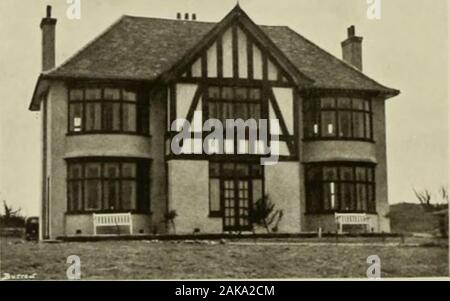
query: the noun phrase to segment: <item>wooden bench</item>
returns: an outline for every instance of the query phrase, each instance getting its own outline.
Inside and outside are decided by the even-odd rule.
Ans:
[[[93,213],[93,219],[94,235],[97,235],[97,227],[104,226],[129,226],[130,232],[131,235],[133,233],[132,218],[131,213],[123,213],[101,214],[97,214]]]
[[[339,233],[343,233],[343,225],[364,225],[366,226],[366,230],[368,230],[369,224],[369,217],[364,213],[335,213],[335,221],[339,229]]]

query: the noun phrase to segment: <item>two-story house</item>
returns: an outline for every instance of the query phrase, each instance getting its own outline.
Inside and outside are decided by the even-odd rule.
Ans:
[[[336,231],[334,212],[367,213],[371,232],[389,231],[387,188],[385,101],[399,94],[397,90],[383,86],[362,73],[362,38],[355,35],[355,27],[349,27],[347,39],[342,42],[343,60],[336,58],[286,26],[265,26],[255,24],[240,7],[236,6],[218,23],[201,22],[191,18],[164,19],[124,16],[61,65],[55,67],[55,33],[56,19],[52,18],[50,7],[41,23],[43,70],[38,79],[29,110],[42,112],[42,189],[41,238],[93,234],[93,213],[132,212],[133,233],[166,233],[171,230],[166,221],[166,213],[176,209],[176,233],[219,233],[231,231],[251,231],[252,225],[249,216],[256,201],[267,194],[277,209],[283,212],[277,232],[292,233],[315,231],[320,227],[325,231]],[[196,149],[206,131],[201,127],[192,127],[193,139],[184,142],[182,154],[173,154],[170,142],[179,129],[171,125],[179,118],[202,123],[209,119],[256,119],[279,120],[279,126],[269,126],[269,130],[280,138],[270,142],[279,157],[279,163],[268,165],[260,165],[261,154],[233,151],[242,141],[228,141],[229,152],[209,155]]]

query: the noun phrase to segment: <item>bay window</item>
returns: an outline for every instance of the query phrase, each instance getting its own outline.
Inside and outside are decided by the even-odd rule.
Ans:
[[[84,158],[82,159],[69,159],[68,164],[67,191],[68,201],[68,213],[94,212],[149,212],[149,163],[147,160],[133,159]]]
[[[79,88],[71,88],[69,91],[69,133],[136,133],[145,135],[149,133],[149,106],[144,94],[141,90],[128,88],[94,87],[83,87]]]
[[[324,97],[320,98],[313,98],[305,100],[303,109],[305,121],[304,126],[304,135],[306,139],[327,139],[358,140],[373,140],[372,125],[372,108],[370,100],[361,98],[339,97]]]
[[[307,213],[314,213],[343,212],[363,212],[376,213],[375,196],[375,184],[374,175],[375,169],[373,165],[360,163],[316,163],[306,165],[306,191]]]

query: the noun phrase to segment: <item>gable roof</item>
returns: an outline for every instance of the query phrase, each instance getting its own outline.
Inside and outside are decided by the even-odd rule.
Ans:
[[[218,23],[141,17],[123,16],[99,36],[58,67],[43,73],[39,80],[57,78],[120,79],[149,81],[154,80],[170,70],[214,29]],[[371,91],[383,93],[389,96],[396,96],[400,91],[383,86],[355,68],[330,54],[296,32],[286,26],[263,26],[258,26],[299,72],[312,81],[311,88],[324,89],[337,89]],[[233,11],[244,12],[237,6]]]

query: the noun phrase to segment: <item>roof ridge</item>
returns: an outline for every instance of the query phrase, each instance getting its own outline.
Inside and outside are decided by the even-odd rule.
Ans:
[[[73,54],[66,59],[60,64],[56,67],[41,73],[47,75],[53,72],[55,72],[69,63],[81,53],[100,39],[108,33],[110,32],[110,30],[121,22],[128,16],[124,15],[123,15],[114,22],[108,26],[99,34],[79,49]]]
[[[360,70],[348,63],[338,58],[334,55],[329,52],[313,42],[288,26],[284,26],[287,28],[298,36],[305,40],[307,43],[320,50],[325,54],[330,57],[334,60],[340,63],[340,64],[364,77],[365,79],[369,80],[383,88],[394,91],[398,91],[398,90],[385,86],[382,84],[373,79],[364,73]]]
[[[184,21],[187,22],[203,23],[212,24],[216,24],[219,22],[207,21],[193,20],[175,19],[160,17],[150,17],[142,16],[126,15],[121,16],[126,18],[141,19],[149,19],[165,21],[180,22]]]

